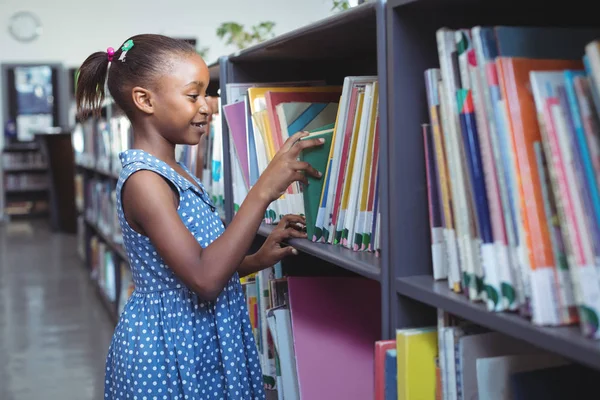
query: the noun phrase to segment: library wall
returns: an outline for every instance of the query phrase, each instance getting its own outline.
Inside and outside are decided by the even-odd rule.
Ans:
[[[248,27],[263,21],[272,21],[276,23],[274,33],[278,35],[323,18],[330,14],[331,0],[306,0],[301,2],[290,0],[256,0],[252,1],[224,0],[212,2],[200,2],[188,0],[172,0],[166,3],[131,0],[124,2],[113,0],[90,2],[73,2],[69,0],[57,0],[50,2],[42,0],[14,1],[0,1],[0,15],[2,19],[0,26],[0,63],[15,62],[61,62],[67,67],[78,66],[93,51],[101,51],[110,46],[117,48],[127,37],[140,33],[158,33],[176,37],[196,38],[200,47],[209,47],[207,62],[214,62],[219,56],[236,51],[235,47],[225,45],[225,41],[217,37],[216,30],[221,23],[229,21],[241,23]],[[43,34],[34,43],[19,43],[11,37],[7,29],[8,17],[21,10],[31,11],[39,17],[43,27]],[[153,26],[152,32],[148,32],[148,26]],[[68,24],[70,29],[64,29],[64,24]],[[4,127],[0,114],[0,126]]]

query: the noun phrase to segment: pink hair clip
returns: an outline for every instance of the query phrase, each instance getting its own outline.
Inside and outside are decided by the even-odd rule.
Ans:
[[[114,53],[114,49],[111,47],[110,46],[107,50],[107,53],[108,61],[111,62],[113,61]]]

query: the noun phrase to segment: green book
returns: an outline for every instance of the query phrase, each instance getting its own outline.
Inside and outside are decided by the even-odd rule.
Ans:
[[[329,124],[309,132],[310,135],[302,139],[325,138],[323,145],[303,150],[298,158],[302,161],[305,161],[322,173],[322,178],[316,178],[308,176],[309,185],[303,187],[303,197],[305,212],[307,236],[310,241],[315,234],[315,225],[321,197],[325,181],[325,174],[328,163],[334,128],[335,124]]]

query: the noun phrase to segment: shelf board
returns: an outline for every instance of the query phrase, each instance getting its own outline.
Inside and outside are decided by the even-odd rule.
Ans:
[[[12,152],[26,152],[37,151],[40,149],[38,144],[34,141],[30,142],[24,142],[16,144],[10,144],[5,147],[4,146],[3,152],[7,153]]]
[[[397,278],[396,283],[396,289],[397,293],[446,311],[485,327],[528,342],[538,347],[600,370],[600,341],[595,341],[582,336],[579,326],[557,327],[543,327],[532,324],[529,320],[512,313],[495,313],[487,311],[483,303],[474,303],[467,299],[464,295],[455,293],[449,290],[446,281],[434,281],[431,276],[416,276],[405,278]]]
[[[242,50],[230,56],[229,61],[234,62],[277,60],[295,60],[355,58],[366,52],[376,54],[376,20],[375,11],[379,0],[373,0],[305,26],[298,28]]]
[[[5,194],[8,195],[16,195],[33,194],[46,193],[49,191],[49,187],[45,187],[41,186],[43,187],[15,188],[11,188],[5,189]]]
[[[18,165],[16,166],[6,167],[2,170],[6,173],[35,173],[39,172],[39,173],[48,171],[48,166],[34,166],[22,165]]]
[[[92,167],[82,164],[76,164],[76,168],[77,167],[81,169],[89,171],[101,176],[109,178],[114,180],[118,180],[118,176],[116,176],[111,172],[101,169],[95,168],[97,167]]]
[[[306,239],[291,239],[286,242],[300,251],[368,278],[379,281],[381,280],[381,273],[380,258],[376,257],[373,253],[365,252],[357,252],[335,245],[312,242]],[[259,235],[266,237],[274,230],[275,225],[269,225],[262,223],[258,231]]]
[[[8,217],[12,220],[20,220],[33,218],[37,218],[48,217],[49,215],[49,210],[42,210],[38,211],[32,211],[25,213],[6,213]]]
[[[86,223],[102,241],[106,243],[112,251],[116,253],[122,260],[128,262],[128,257],[125,250],[122,245],[116,243],[99,229],[96,224],[92,222],[85,218]]]

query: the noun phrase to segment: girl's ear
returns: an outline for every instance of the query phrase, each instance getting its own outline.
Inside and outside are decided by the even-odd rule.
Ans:
[[[153,114],[154,112],[152,95],[149,90],[141,87],[134,87],[132,90],[132,96],[134,105],[142,112],[148,114]]]

